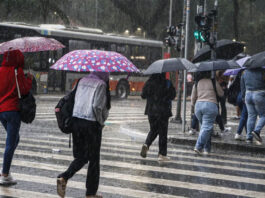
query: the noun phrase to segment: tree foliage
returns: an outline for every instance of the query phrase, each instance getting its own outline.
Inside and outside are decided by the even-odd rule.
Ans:
[[[123,34],[125,30],[129,30],[131,34],[137,34],[137,28],[141,28],[141,34],[149,38],[162,40],[166,35],[165,29],[168,25],[169,9],[169,0],[37,0],[0,0],[0,21],[11,21],[31,23],[35,24],[48,23],[56,23],[74,26],[79,26],[99,28],[105,32],[109,32]],[[264,11],[265,7],[265,0],[219,0],[218,15],[218,39],[226,38],[246,42],[247,49],[247,53],[251,54],[265,50],[265,15]],[[173,0],[172,24],[176,25],[182,21],[183,0]],[[191,48],[193,39],[192,32],[195,28],[194,17],[196,13],[196,4],[200,1],[192,0],[191,3],[190,29],[191,33],[189,39]],[[214,0],[207,0],[207,6],[208,10],[212,9]],[[188,51],[194,51],[191,49]]]

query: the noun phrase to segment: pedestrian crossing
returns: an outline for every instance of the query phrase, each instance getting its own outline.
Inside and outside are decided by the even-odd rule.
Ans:
[[[157,145],[153,145],[150,150],[146,159],[142,159],[139,155],[141,147],[141,143],[132,141],[128,139],[116,137],[107,137],[103,135],[101,151],[101,171],[99,193],[106,197],[159,197],[163,198],[188,197],[265,197],[265,159],[259,157],[243,155],[230,155],[214,153],[208,157],[198,156],[189,148],[178,145],[169,145],[168,154],[171,158],[171,162],[162,164],[157,163]],[[68,141],[67,136],[59,133],[52,136],[38,138],[30,137],[22,138],[15,154],[11,169],[13,177],[18,180],[18,185],[9,187],[0,187],[0,195],[8,197],[36,197],[40,198],[49,197],[57,197],[56,192],[56,176],[61,172],[66,169],[72,159],[72,152],[68,145]],[[85,187],[86,168],[82,168],[67,184],[67,197],[84,197]],[[2,164],[4,141],[0,140],[0,163]]]

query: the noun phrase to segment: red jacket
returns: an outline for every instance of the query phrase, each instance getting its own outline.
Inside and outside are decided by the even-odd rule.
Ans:
[[[18,95],[15,78],[15,73],[14,71],[16,67],[18,70],[18,82],[21,94],[21,95],[25,95],[26,94],[30,91],[32,84],[32,80],[29,78],[25,78],[23,70],[24,66],[24,57],[22,53],[18,50],[14,50],[6,52],[5,51],[2,64],[0,68],[0,112],[11,111],[19,111],[18,99]]]

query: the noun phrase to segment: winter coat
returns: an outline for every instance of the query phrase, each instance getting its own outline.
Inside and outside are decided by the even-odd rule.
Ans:
[[[108,116],[108,110],[106,104],[107,103],[106,88],[107,86],[105,81],[108,80],[108,76],[105,75],[109,75],[103,72],[94,72],[84,77],[80,80],[76,91],[75,98],[75,102],[73,110],[73,117],[75,117],[87,120],[100,122],[98,124],[103,125]]]
[[[176,91],[171,82],[165,78],[163,74],[153,74],[150,78],[145,84],[143,88],[141,96],[143,99],[147,99],[147,101],[145,111],[145,115],[153,116],[157,116],[168,117],[172,116],[171,108],[171,100],[173,100],[174,99],[176,95]]]
[[[0,77],[1,81],[0,92],[0,112],[11,111],[19,111],[18,95],[16,83],[15,78],[15,68],[17,68],[18,72],[17,78],[21,94],[22,95],[26,95],[30,91],[32,84],[32,80],[29,78],[25,78],[24,71],[23,73],[24,63],[24,57],[22,53],[18,50],[14,50],[6,52],[5,51],[2,64],[0,68]]]

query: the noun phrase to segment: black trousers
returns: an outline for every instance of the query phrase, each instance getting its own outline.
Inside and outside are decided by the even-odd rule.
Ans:
[[[150,130],[147,136],[145,143],[148,147],[148,149],[159,134],[159,154],[166,156],[167,154],[167,143],[168,125],[168,117],[152,116],[148,116],[150,126]]]
[[[83,167],[89,160],[89,164],[87,172],[86,185],[87,190],[86,192],[86,196],[91,195],[96,195],[98,188],[99,184],[100,170],[100,150],[102,134],[102,128],[99,123],[76,118],[73,125],[74,131],[72,134],[73,136],[73,153],[74,159],[67,170],[57,177],[62,177],[66,180],[70,179],[73,175]]]

